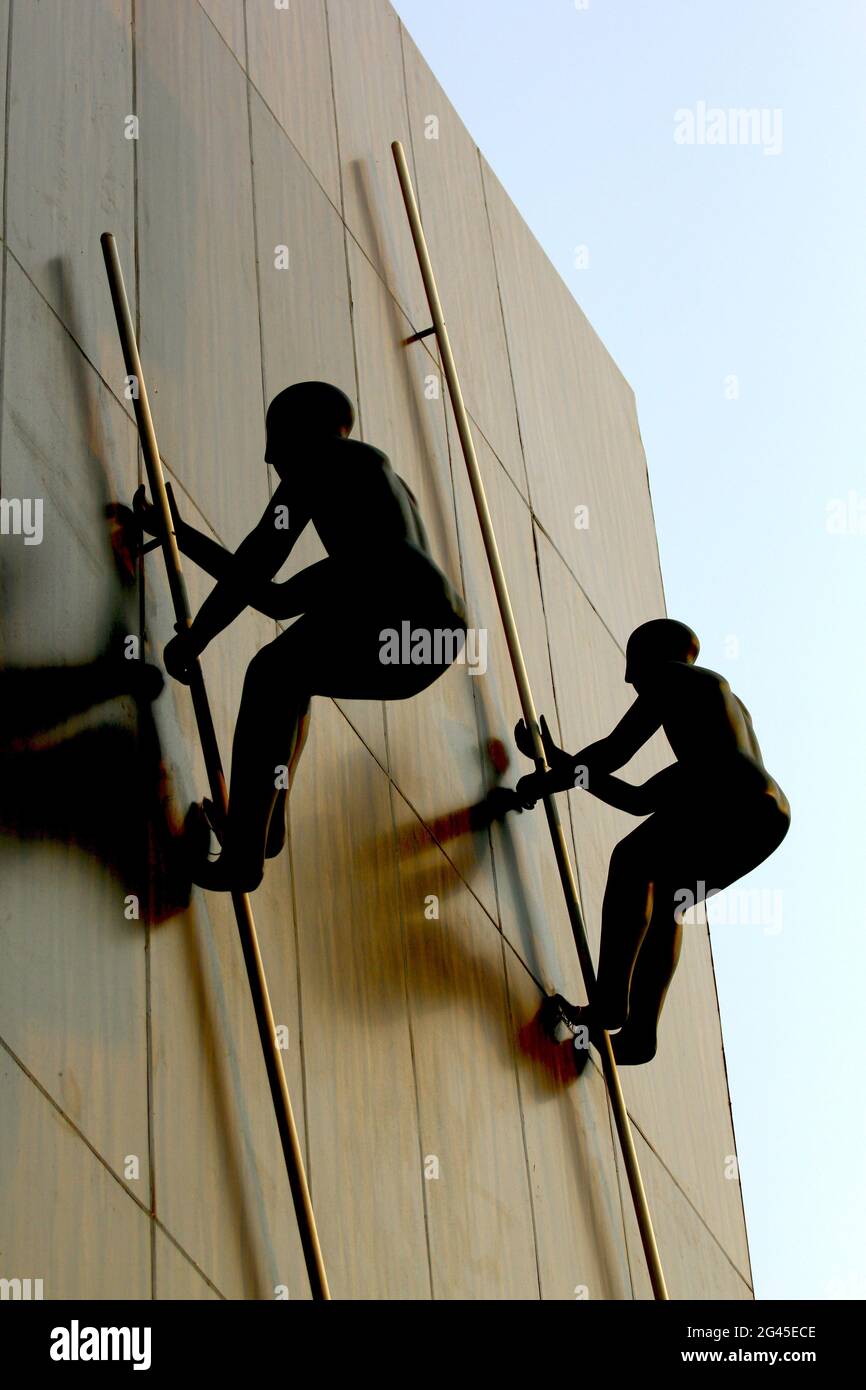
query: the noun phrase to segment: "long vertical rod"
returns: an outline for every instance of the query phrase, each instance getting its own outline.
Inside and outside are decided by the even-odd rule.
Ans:
[[[393,141],[391,147],[439,348],[443,369],[460,438],[524,719],[532,737],[537,769],[547,770],[536,710],[479,467],[476,452],[405,153],[400,141]],[[667,1300],[668,1294],[627,1111],[609,1035],[601,1034],[603,1067],[655,1299]],[[543,801],[574,939],[589,999],[595,994],[596,979],[578,900],[576,881],[556,803],[551,796]]]
[[[262,1048],[312,1295],[315,1300],[331,1299],[306,1174],[282,1060],[276,1040],[276,1027],[249,895],[233,891],[232,897]],[[114,234],[106,232],[100,237],[127,374],[132,380],[132,396],[152,499],[161,515],[163,552],[178,632],[189,628],[191,617],[172,512],[164,478],[135,332]],[[228,798],[215,730],[200,663],[196,660],[189,683],[212,799],[225,816]]]

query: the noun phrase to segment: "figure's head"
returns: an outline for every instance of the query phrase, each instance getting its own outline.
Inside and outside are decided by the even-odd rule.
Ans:
[[[639,626],[631,635],[627,643],[625,681],[632,684],[639,690],[641,683],[659,667],[670,662],[693,664],[700,650],[698,637],[688,626],[675,620],[665,618],[652,620]]]
[[[293,384],[276,395],[269,404],[266,416],[266,445],[265,458],[282,477],[289,460],[299,444],[304,447],[335,437],[347,437],[353,428],[355,417],[352,402],[341,390],[325,382],[311,381]]]

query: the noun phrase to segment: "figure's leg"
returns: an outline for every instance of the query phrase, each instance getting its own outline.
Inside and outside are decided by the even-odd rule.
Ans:
[[[224,850],[239,864],[255,864],[259,872],[274,811],[281,795],[284,809],[286,788],[278,787],[278,782],[291,781],[303,743],[302,731],[308,722],[310,695],[297,687],[297,673],[286,672],[280,653],[274,650],[288,633],[253,657],[247,674],[233,742],[229,807]]]
[[[285,845],[287,803],[296,770],[308,736],[310,721],[309,699],[306,708],[297,722],[293,750],[288,761],[287,786],[278,790],[267,834],[266,857],[271,858],[277,857]]]
[[[272,825],[275,838],[281,833],[273,818],[280,789],[278,768],[287,768],[290,786],[306,739],[309,701],[314,693],[338,699],[406,699],[435,680],[452,662],[431,663],[427,666],[391,664],[382,660],[382,631],[398,627],[405,615],[420,626],[442,627],[442,615],[436,610],[432,624],[424,621],[426,610],[417,605],[405,585],[399,599],[387,594],[389,606],[380,613],[374,600],[346,569],[328,558],[286,582],[294,601],[304,600],[305,611],[295,624],[256,655],[247,671],[233,745],[230,796],[222,856],[214,863],[197,863],[193,881],[216,890],[245,889],[250,892],[261,880]]]
[[[618,1063],[638,1064],[650,1061],[656,1053],[658,1024],[682,947],[683,925],[676,918],[680,894],[686,889],[690,906],[703,901],[707,891],[721,891],[762,862],[785,836],[785,818],[776,814],[774,803],[759,803],[757,811],[745,804],[739,811],[733,827],[729,818],[679,825],[667,838],[667,852],[660,850],[653,873],[655,881],[653,913],[648,930],[640,949],[632,978],[628,1021],[614,1040],[614,1054]]]
[[[629,1014],[630,987],[635,964],[652,913],[653,887],[649,865],[656,832],[652,816],[615,847],[611,857],[602,911],[601,940],[596,988],[591,1005],[584,1006],[558,1004],[563,1017],[572,1027],[585,1026],[592,1030],[616,1030],[623,1026]]]
[[[653,906],[653,887],[648,866],[641,851],[642,839],[634,839],[634,832],[616,846],[611,857],[602,911],[601,936],[597,981],[592,1010],[594,1026],[609,1030],[623,1027],[629,1012],[630,989],[635,963],[648,927]]]
[[[237,888],[251,891],[261,880],[270,827],[280,792],[281,769],[288,768],[289,781],[294,774],[306,734],[311,694],[302,682],[309,674],[311,653],[306,620],[301,621],[260,651],[248,665],[233,743],[229,807],[223,840],[223,849],[218,861],[195,865],[194,881],[216,890]]]
[[[339,572],[333,560],[328,557],[309,566],[284,581],[278,582],[268,580],[248,583],[245,587],[245,595],[250,607],[272,618],[289,619],[320,605],[322,600],[334,587]],[[176,533],[179,547],[184,554],[217,581],[229,579],[243,584],[243,576],[238,572],[235,554],[187,523],[182,522]]]
[[[654,892],[653,912],[647,932],[639,950],[631,981],[628,1019],[613,1041],[614,1056],[618,1064],[635,1065],[649,1062],[656,1054],[658,1024],[669,987],[680,957],[683,932],[682,923],[676,920],[674,895],[668,889],[657,885]]]

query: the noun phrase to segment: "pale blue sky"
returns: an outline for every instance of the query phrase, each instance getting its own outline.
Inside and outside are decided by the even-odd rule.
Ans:
[[[866,8],[856,0],[593,0],[583,9],[570,0],[395,0],[396,8],[469,129],[636,392],[649,469],[669,612],[699,631],[704,663],[726,674],[751,711],[764,756],[791,799],[794,825],[780,852],[745,883],[781,896],[782,930],[716,921],[712,936],[757,1297],[866,1297],[866,1090],[862,1052],[866,959],[863,890],[864,649],[862,613],[866,588],[866,274]],[[675,143],[675,112],[709,106],[781,109],[781,149]],[[852,494],[863,509],[863,531],[827,532],[828,503]],[[578,245],[588,246],[589,267],[574,267]],[[726,378],[738,378],[739,399],[726,396]]]

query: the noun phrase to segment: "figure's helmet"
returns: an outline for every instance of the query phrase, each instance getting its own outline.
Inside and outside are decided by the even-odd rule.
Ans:
[[[344,430],[349,433],[354,426],[355,414],[351,400],[339,388],[324,382],[310,381],[293,384],[282,391],[271,400],[266,415],[266,430],[269,445],[289,444],[294,436],[335,435]]]
[[[694,663],[700,650],[699,640],[694,632],[686,625],[675,620],[664,618],[649,621],[636,628],[629,638],[626,649],[626,664],[625,681],[631,683],[638,672],[650,666],[668,662]]]

